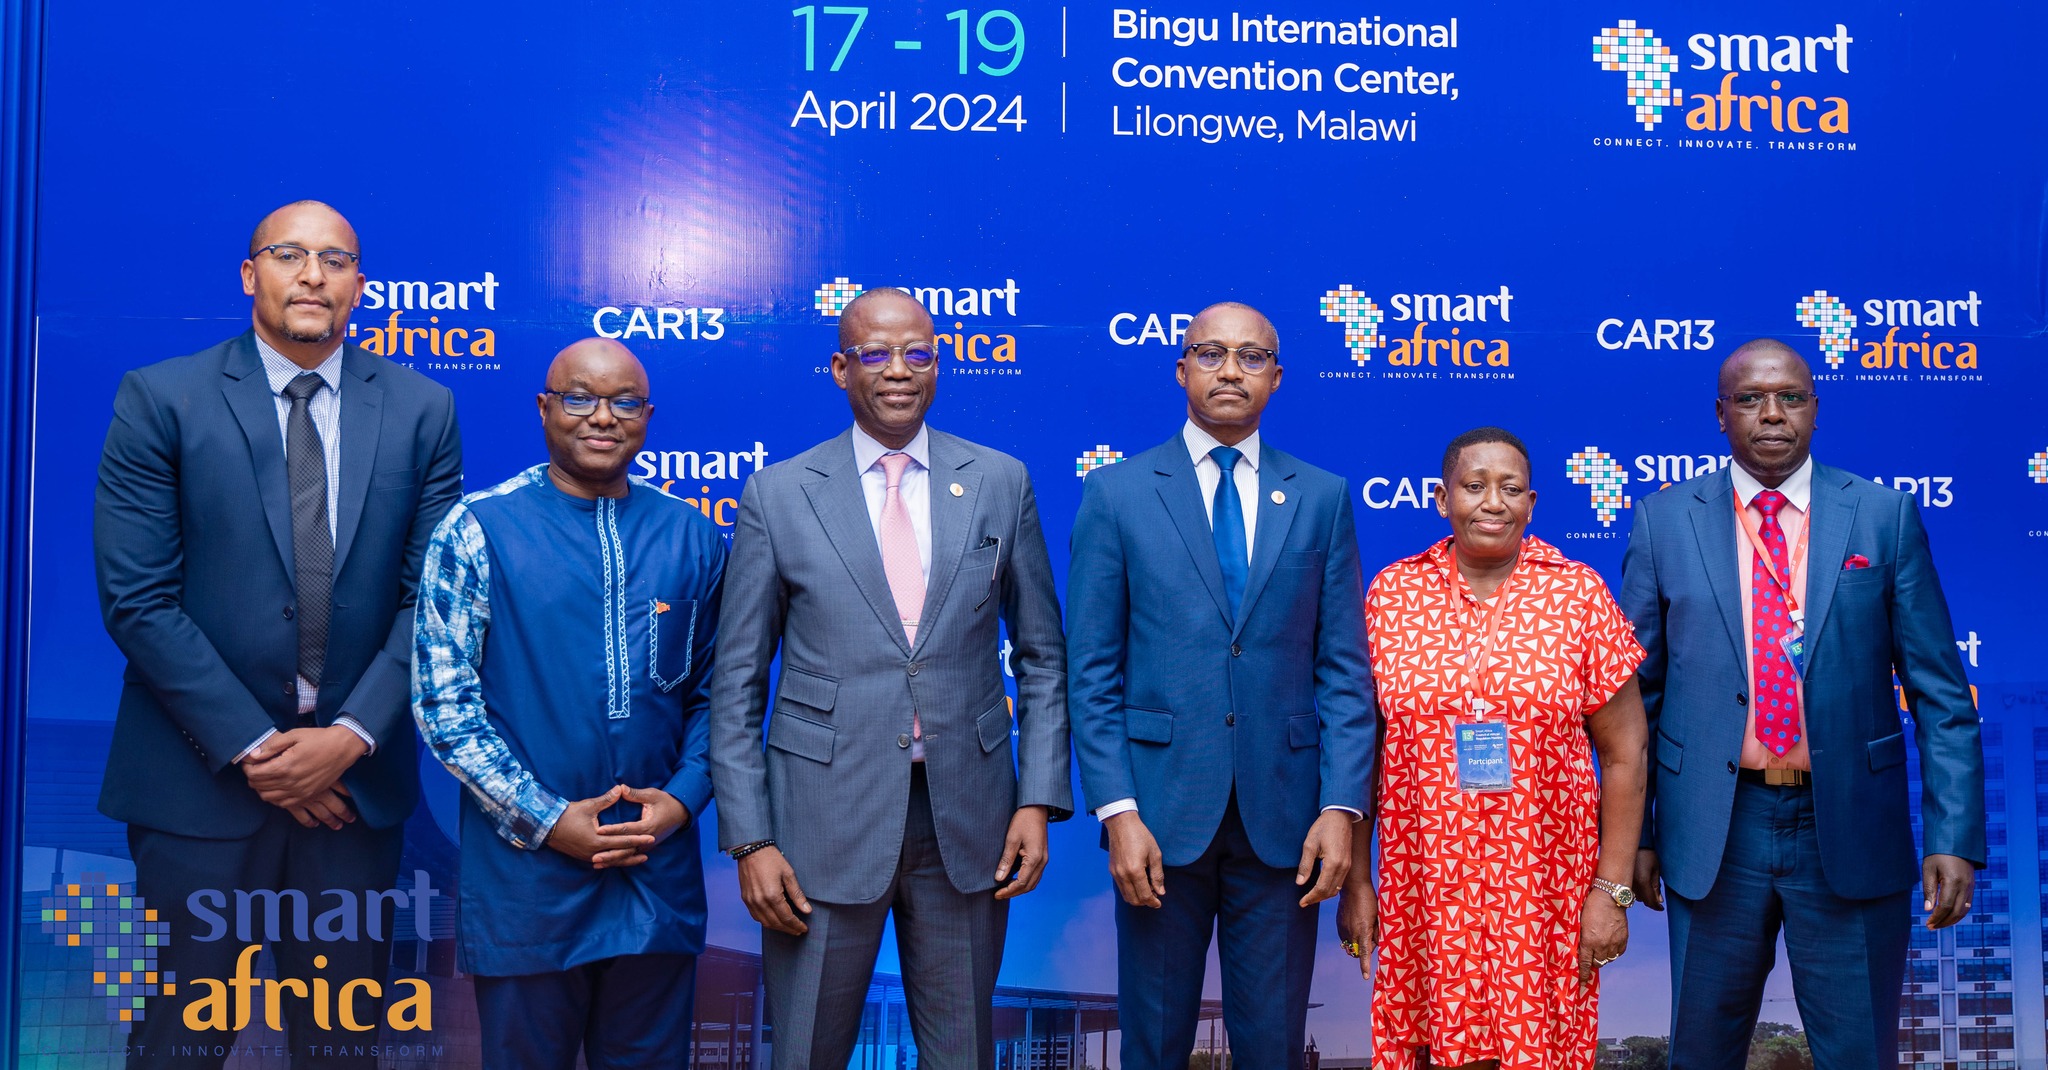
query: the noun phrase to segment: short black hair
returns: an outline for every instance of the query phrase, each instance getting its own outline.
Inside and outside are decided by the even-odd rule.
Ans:
[[[1484,426],[1469,430],[1455,437],[1446,448],[1442,464],[1442,477],[1447,484],[1451,479],[1462,453],[1466,448],[1477,445],[1496,443],[1509,445],[1522,455],[1526,465],[1530,465],[1533,480],[1533,467],[1527,447],[1516,435],[1502,428],[1491,426]]]

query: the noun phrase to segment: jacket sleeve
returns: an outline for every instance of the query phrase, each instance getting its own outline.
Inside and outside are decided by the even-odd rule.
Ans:
[[[1314,670],[1321,740],[1319,808],[1344,807],[1363,815],[1367,807],[1368,775],[1373,761],[1377,723],[1375,689],[1367,643],[1361,569],[1348,481],[1340,481],[1338,506],[1328,536],[1315,641]]]
[[[1636,673],[1647,722],[1650,753],[1646,766],[1645,810],[1639,842],[1640,849],[1654,849],[1654,815],[1660,765],[1656,759],[1657,737],[1667,672],[1667,649],[1664,622],[1665,607],[1657,574],[1651,516],[1653,509],[1646,500],[1636,504],[1630,537],[1624,556],[1622,581],[1618,601],[1621,609],[1634,626],[1637,639],[1645,655]]]
[[[1020,488],[1012,537],[1012,563],[1001,578],[1002,616],[1012,640],[1011,666],[1017,682],[1018,700],[1016,715],[1019,737],[1019,806],[1046,805],[1051,820],[1064,820],[1073,814],[1068,706],[1067,652],[1052,570],[1029,476],[1019,468]]]
[[[1983,756],[1978,715],[1954,637],[1954,629],[1917,506],[1910,496],[1899,494],[1892,617],[1892,665],[1902,685],[1912,717],[1921,770],[1924,853],[1955,855],[1982,869],[1987,859]]]
[[[1101,468],[1084,479],[1082,499],[1071,534],[1068,579],[1068,710],[1086,806],[1090,811],[1112,801],[1138,797],[1123,714],[1130,606],[1125,550],[1113,498]]]
[[[685,721],[685,733],[678,766],[662,789],[682,803],[694,822],[708,806],[713,795],[709,758],[709,725],[720,608],[727,555],[723,537],[713,530],[704,534],[704,545],[699,553],[701,583],[697,591],[698,615],[693,628],[689,675],[676,685],[685,692],[681,710]]]
[[[775,837],[762,747],[770,675],[787,612],[787,597],[779,572],[768,519],[764,476],[757,474],[744,485],[731,553],[726,563],[720,609],[718,652],[711,687],[709,726],[709,770],[719,807],[718,845],[723,849]]]

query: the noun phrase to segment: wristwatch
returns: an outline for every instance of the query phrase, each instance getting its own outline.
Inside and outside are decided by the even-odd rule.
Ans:
[[[1631,887],[1624,884],[1619,884],[1596,877],[1592,881],[1593,886],[1606,894],[1612,899],[1616,906],[1625,910],[1636,902],[1636,897]]]

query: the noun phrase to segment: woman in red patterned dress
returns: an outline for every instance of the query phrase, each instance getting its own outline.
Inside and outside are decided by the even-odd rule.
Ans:
[[[1354,861],[1338,914],[1340,935],[1353,955],[1377,946],[1372,1001],[1375,1070],[1464,1067],[1506,1070],[1582,1070],[1593,1066],[1597,1047],[1597,968],[1623,954],[1629,886],[1644,806],[1647,727],[1634,673],[1643,656],[1632,629],[1596,572],[1524,532],[1535,499],[1526,447],[1504,429],[1480,428],[1452,441],[1435,501],[1453,530],[1449,538],[1380,572],[1367,594],[1367,617],[1383,730],[1374,815],[1380,854],[1377,894],[1370,873],[1372,835],[1355,835]]]

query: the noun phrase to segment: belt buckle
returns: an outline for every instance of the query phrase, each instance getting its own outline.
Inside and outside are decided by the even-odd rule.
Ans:
[[[1807,773],[1801,770],[1772,768],[1763,770],[1765,784],[1772,786],[1804,786],[1807,782]]]

